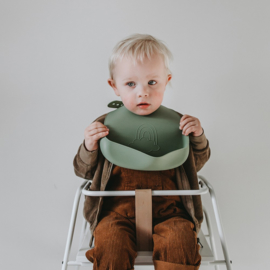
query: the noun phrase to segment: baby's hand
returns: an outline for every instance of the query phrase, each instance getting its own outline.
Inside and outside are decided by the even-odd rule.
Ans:
[[[183,115],[180,121],[180,124],[179,129],[182,130],[182,134],[186,135],[186,136],[190,134],[190,135],[194,136],[198,136],[202,135],[203,131],[202,126],[201,128],[201,124],[199,120],[199,119],[189,115]]]
[[[84,134],[85,140],[85,146],[88,151],[93,151],[97,149],[98,149],[98,140],[108,135],[109,131],[109,130],[106,126],[99,122],[94,122],[88,126],[85,130]]]

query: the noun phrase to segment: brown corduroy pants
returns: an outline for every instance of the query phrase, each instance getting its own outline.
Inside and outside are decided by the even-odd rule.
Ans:
[[[199,252],[200,247],[197,243],[197,235],[195,229],[194,223],[182,204],[179,196],[155,196],[152,198],[153,214],[153,257],[154,265],[156,270],[198,270],[202,259]],[[85,253],[88,260],[94,263],[93,270],[121,270],[134,269],[134,262],[137,255],[136,240],[135,215],[135,197],[104,197],[104,201],[100,218],[97,226],[94,231],[95,247]],[[163,171],[150,171],[152,172],[132,170],[114,166],[111,177],[105,190],[134,190],[139,188],[143,189],[168,190],[176,189],[175,180],[175,169]]]

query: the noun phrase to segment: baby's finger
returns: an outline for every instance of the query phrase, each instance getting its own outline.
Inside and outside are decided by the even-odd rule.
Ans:
[[[110,133],[107,131],[103,132],[100,132],[93,135],[92,134],[92,139],[95,141],[97,141],[102,138],[108,135]]]
[[[194,121],[187,123],[184,127],[182,131],[182,134],[187,135],[186,133],[187,133],[188,128],[193,127],[197,128],[196,127],[196,122]]]
[[[196,127],[195,126],[191,126],[187,128],[183,133],[183,135],[188,136],[190,133],[195,131],[196,129]]]
[[[188,117],[182,121],[180,121],[180,127],[179,125],[180,129],[183,129],[185,125],[192,121],[194,121],[194,118],[192,117]]]
[[[188,117],[189,117],[191,116],[186,114],[182,116],[180,120],[180,122],[184,120]]]
[[[105,127],[100,127],[98,128],[94,128],[96,129],[89,130],[85,133],[87,133],[87,135],[92,136],[98,133],[103,132],[109,131],[109,129]]]
[[[101,127],[107,128],[105,125],[100,122],[97,121],[92,123],[85,129],[89,131],[97,128],[103,128]]]
[[[181,123],[190,118],[192,119],[193,117],[189,115],[183,115],[185,116],[181,117],[180,122]]]

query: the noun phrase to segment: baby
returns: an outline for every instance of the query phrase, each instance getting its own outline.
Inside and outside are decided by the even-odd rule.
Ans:
[[[179,124],[179,128],[183,134],[190,137],[190,151],[187,160],[180,166],[174,169],[159,171],[142,171],[123,168],[109,162],[102,154],[99,147],[99,140],[108,135],[110,131],[104,124],[105,114],[99,117],[84,130],[84,141],[80,146],[77,154],[74,159],[74,168],[76,175],[85,179],[92,180],[90,190],[120,190],[151,189],[155,190],[198,189],[197,173],[204,165],[210,157],[209,143],[205,136],[204,131],[198,118],[188,115],[178,114],[182,116]],[[148,115],[156,111],[161,106],[166,86],[173,77],[169,69],[170,52],[163,42],[149,35],[135,34],[119,42],[115,47],[109,63],[110,77],[107,82],[113,89],[116,95],[120,97],[125,107],[130,111],[138,115]],[[152,200],[153,210],[153,258],[155,269],[199,269],[201,258],[199,251],[200,247],[196,240],[203,218],[202,205],[200,196],[154,196]],[[93,269],[110,269],[121,270],[134,269],[134,262],[137,255],[136,244],[135,211],[135,197],[118,196],[114,197],[95,197],[85,196],[84,211],[84,216],[90,224],[95,241],[95,247],[86,252],[87,259],[94,263]]]

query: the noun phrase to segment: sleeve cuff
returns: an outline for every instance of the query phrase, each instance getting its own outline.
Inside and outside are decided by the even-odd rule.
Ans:
[[[200,150],[205,148],[206,146],[207,148],[207,141],[204,131],[203,127],[202,130],[203,128],[203,133],[199,136],[192,136],[190,135],[189,137],[194,149]]]
[[[79,155],[81,159],[85,164],[90,165],[90,164],[93,160],[94,159],[96,158],[98,153],[98,149],[92,151],[88,151],[85,147],[84,140],[83,143],[81,145]]]

